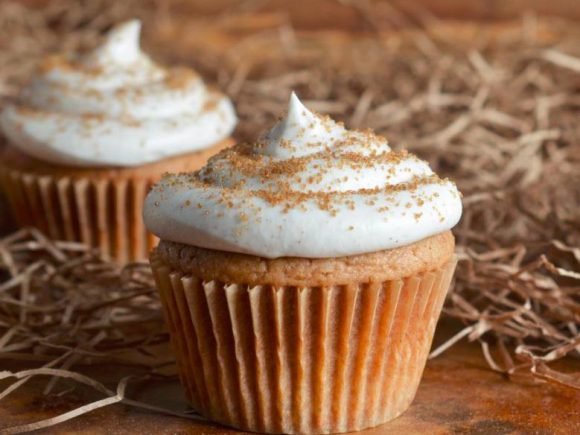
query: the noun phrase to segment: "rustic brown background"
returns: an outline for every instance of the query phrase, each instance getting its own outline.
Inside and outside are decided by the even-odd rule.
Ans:
[[[483,359],[478,346],[474,344],[463,344],[440,357],[429,362],[416,400],[410,410],[400,418],[385,426],[364,432],[368,434],[411,434],[434,433],[505,434],[509,433],[562,434],[580,433],[580,396],[573,391],[545,385],[532,385],[508,381],[500,375],[491,371]],[[176,418],[137,411],[121,406],[113,406],[58,426],[51,433],[158,433],[233,434],[237,432],[211,425],[198,424]],[[412,2],[396,0],[384,5],[386,10],[392,6],[399,9],[421,6],[422,10],[432,13],[440,18],[490,20],[501,20],[516,17],[527,11],[580,19],[580,3],[576,0],[518,0],[506,1],[424,0]],[[311,30],[327,29],[355,31],[366,31],[370,24],[351,6],[332,0],[282,0],[266,4],[263,9],[288,16],[296,29]],[[22,390],[0,406],[0,429],[13,425],[39,420],[80,405],[90,398],[81,391],[72,399],[47,401],[42,395],[41,382],[30,382],[25,395]],[[225,9],[239,3],[231,0],[175,0],[164,4],[184,20],[197,15],[217,16]],[[154,383],[145,388],[134,388],[131,395],[169,406],[177,410],[183,409],[185,404],[178,385],[174,383]],[[132,367],[89,367],[86,372],[105,379],[114,371],[116,380],[120,373],[132,373]],[[440,342],[457,330],[458,325],[452,322],[444,322],[437,331],[436,342]],[[567,370],[580,372],[580,362],[568,360],[561,365]],[[23,366],[9,364],[0,359],[0,368],[14,370]],[[49,0],[21,0],[41,8]],[[392,23],[394,28],[415,24],[402,19]]]

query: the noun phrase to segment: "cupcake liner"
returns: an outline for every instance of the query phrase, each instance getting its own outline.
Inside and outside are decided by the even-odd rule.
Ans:
[[[56,240],[78,241],[99,249],[104,257],[124,262],[146,259],[156,242],[155,238],[147,232],[141,217],[141,212],[145,196],[153,181],[148,179],[112,179],[106,178],[96,179],[42,175],[3,168],[0,179],[18,224],[22,226],[35,226]]]
[[[428,355],[435,328],[456,263],[455,258],[438,269],[402,279],[382,282],[312,287],[296,287],[252,286],[214,281],[207,282],[171,268],[154,252],[151,263],[169,326],[181,379],[192,407],[209,419],[245,430],[273,433],[333,433],[359,430],[389,421],[406,410],[414,398]]]

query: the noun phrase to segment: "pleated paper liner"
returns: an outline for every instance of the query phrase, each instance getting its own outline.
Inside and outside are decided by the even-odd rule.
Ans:
[[[99,179],[44,175],[3,168],[0,172],[0,180],[19,226],[33,226],[42,230],[54,240],[78,241],[100,249],[104,256],[123,262],[146,259],[156,240],[145,228],[141,215],[145,195],[153,183],[153,179],[146,178],[118,179],[103,178]]]
[[[71,168],[46,163],[28,156],[9,145],[0,150],[0,185],[3,189],[19,226],[35,226],[55,240],[77,241],[99,249],[104,256],[122,263],[147,259],[157,239],[146,230],[141,216],[145,197],[151,186],[166,172],[178,173],[199,169],[209,157],[234,143],[230,137],[206,149],[167,158],[135,168]]]
[[[175,270],[164,264],[157,254],[153,253],[151,263],[169,326],[182,383],[192,407],[209,419],[244,430],[273,433],[331,433],[353,431],[379,425],[396,417],[407,409],[415,396],[426,361],[435,329],[456,263],[455,258],[438,269],[402,279],[382,282],[305,288],[293,287],[252,286],[207,282]]]

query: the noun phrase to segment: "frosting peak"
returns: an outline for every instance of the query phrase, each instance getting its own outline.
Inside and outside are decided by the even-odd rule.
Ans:
[[[144,211],[145,223],[150,230],[162,239],[217,250],[245,253],[270,258],[288,256],[319,258],[361,254],[403,246],[447,230],[456,224],[461,214],[460,194],[453,182],[437,177],[426,162],[405,151],[391,151],[385,139],[370,132],[350,131],[328,118],[309,111],[292,94],[287,115],[258,143],[237,145],[211,158],[206,167],[195,173],[165,176],[148,194]]]
[[[292,157],[301,157],[321,151],[330,143],[338,141],[347,135],[346,128],[330,119],[325,119],[309,111],[300,101],[293,91],[289,101],[287,116],[278,122],[266,135],[264,146],[260,153],[274,157],[286,159]]]
[[[364,134],[358,131],[348,131],[343,124],[326,117],[309,111],[298,98],[293,91],[289,100],[286,118],[282,119],[269,131],[261,142],[257,152],[261,154],[282,159],[307,156],[330,149],[348,151],[354,145],[363,154],[381,153],[391,151],[385,139],[368,133]]]
[[[131,20],[114,27],[95,50],[83,56],[51,56],[43,62],[28,86],[23,89],[17,104],[7,105],[0,115],[0,127],[11,143],[25,153],[42,160],[64,165],[128,167],[141,165],[179,154],[196,151],[218,143],[231,133],[236,123],[236,118],[232,103],[221,93],[207,89],[202,79],[194,71],[183,68],[163,68],[152,61],[139,47],[141,24],[138,20]]]
[[[140,36],[142,24],[139,20],[134,19],[125,22],[113,28],[106,36],[101,45],[83,60],[84,65],[96,67],[108,67],[111,63],[115,64],[128,65],[132,64],[138,61],[142,56],[140,48]]]

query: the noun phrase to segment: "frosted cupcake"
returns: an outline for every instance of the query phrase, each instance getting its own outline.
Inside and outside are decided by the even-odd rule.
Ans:
[[[454,238],[449,230],[459,221],[462,208],[459,192],[453,182],[437,177],[426,163],[406,151],[393,152],[384,139],[369,132],[347,131],[342,125],[307,110],[293,94],[286,117],[256,144],[237,145],[214,156],[200,172],[166,176],[149,192],[143,213],[147,227],[162,240],[150,259],[165,311],[183,384],[192,407],[210,419],[245,430],[275,433],[328,433],[352,431],[378,425],[401,415],[414,398],[426,361],[434,330],[455,267]]]
[[[0,180],[6,191],[18,223],[38,227],[56,239],[81,241],[101,249],[104,254],[122,261],[147,258],[155,239],[147,233],[141,218],[143,201],[150,186],[165,172],[178,172],[199,169],[209,156],[232,143],[229,137],[237,121],[231,101],[222,94],[206,87],[201,77],[193,71],[185,68],[162,68],[140,50],[139,41],[141,23],[135,19],[113,28],[98,48],[87,54],[74,57],[52,56],[43,61],[16,101],[6,106],[0,115],[0,127],[9,144],[0,151]]]

